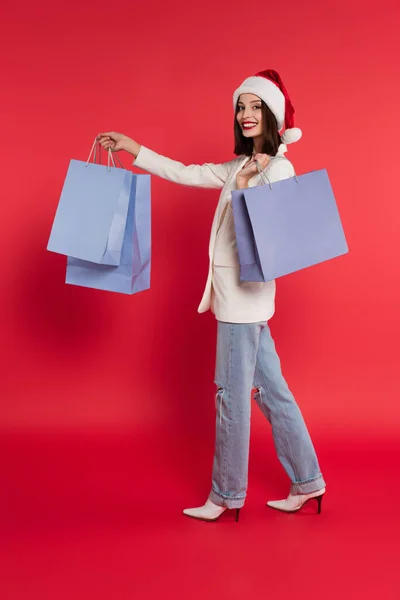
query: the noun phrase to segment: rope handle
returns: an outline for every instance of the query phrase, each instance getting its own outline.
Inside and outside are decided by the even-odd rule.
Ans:
[[[93,153],[93,164],[101,164],[101,146],[98,142],[96,136],[91,149],[86,163],[87,168]],[[111,169],[111,162],[114,169],[116,166],[114,159],[113,152],[110,147],[107,152],[108,156],[107,167],[109,172]],[[115,155],[117,161],[122,169],[124,168],[118,156]],[[99,163],[97,163],[97,147],[99,147]]]
[[[270,189],[272,190],[272,185],[269,179],[263,171],[258,161],[256,160],[255,162],[259,173],[262,179],[264,178],[268,184]]]

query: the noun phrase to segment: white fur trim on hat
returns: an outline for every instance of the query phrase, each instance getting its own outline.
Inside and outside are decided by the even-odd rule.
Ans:
[[[287,144],[295,143],[295,142],[299,141],[302,136],[302,130],[299,128],[294,127],[284,131],[283,135],[281,137],[282,143]]]
[[[241,85],[236,89],[233,95],[233,102],[234,110],[236,110],[237,102],[240,95],[246,93],[251,93],[261,98],[268,106],[276,118],[279,132],[283,128],[285,120],[285,99],[284,95],[278,87],[271,81],[264,77],[256,76],[251,76],[243,81]]]

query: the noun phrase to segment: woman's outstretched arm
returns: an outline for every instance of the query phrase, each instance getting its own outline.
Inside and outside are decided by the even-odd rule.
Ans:
[[[211,163],[205,163],[201,165],[192,164],[187,166],[182,163],[163,156],[139,144],[127,136],[113,132],[99,134],[98,139],[104,148],[110,148],[114,151],[124,150],[135,156],[134,165],[150,173],[179,184],[196,187],[215,188],[222,188],[227,180],[229,174],[237,159],[224,163],[217,164]]]

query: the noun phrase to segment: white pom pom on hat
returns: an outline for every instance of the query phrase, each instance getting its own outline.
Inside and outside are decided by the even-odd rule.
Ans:
[[[302,130],[294,126],[294,109],[287,91],[278,73],[273,70],[266,70],[257,73],[253,76],[247,78],[242,83],[235,91],[233,95],[233,100],[234,110],[236,111],[237,102],[240,95],[244,93],[251,93],[256,95],[262,99],[270,109],[276,118],[279,132],[285,127],[284,133],[281,135],[282,143],[287,144],[296,143],[302,136]]]
[[[281,137],[282,143],[285,144],[289,144],[294,143],[300,140],[302,136],[302,131],[301,129],[296,127],[291,127],[293,128],[286,129]]]

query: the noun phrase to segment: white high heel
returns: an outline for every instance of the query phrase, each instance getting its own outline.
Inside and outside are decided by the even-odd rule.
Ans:
[[[183,514],[187,516],[201,520],[208,521],[215,521],[229,508],[219,506],[214,503],[208,498],[204,506],[193,508],[188,508],[183,510]],[[236,509],[236,522],[239,518],[239,513],[240,509]]]
[[[321,508],[322,498],[325,492],[326,488],[325,487],[320,490],[307,494],[302,494],[294,495],[290,494],[287,498],[283,500],[273,501],[268,501],[266,506],[285,512],[295,512],[301,509],[305,503],[312,499],[316,499],[318,504],[318,514],[321,513]]]

